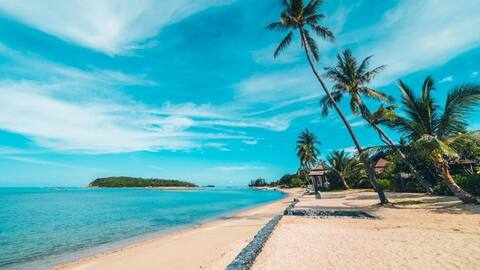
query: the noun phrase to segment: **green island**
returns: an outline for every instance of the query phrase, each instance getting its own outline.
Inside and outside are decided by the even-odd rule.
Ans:
[[[150,179],[131,177],[119,176],[121,177],[113,177],[99,178],[91,182],[88,186],[91,187],[103,187],[107,188],[126,187],[134,187],[171,188],[192,188],[198,186],[188,181],[171,180],[159,179],[154,178]]]

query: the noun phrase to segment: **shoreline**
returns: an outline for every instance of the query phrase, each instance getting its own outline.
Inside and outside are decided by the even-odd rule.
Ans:
[[[52,269],[130,269],[134,267],[144,269],[185,269],[199,268],[204,269],[224,269],[249,242],[258,231],[265,224],[275,215],[282,212],[294,197],[301,194],[302,189],[287,190],[277,189],[277,191],[284,193],[286,196],[276,201],[247,208],[225,215],[208,219],[194,226],[174,229],[151,236],[147,235],[145,239],[122,246],[90,256],[55,265]],[[187,263],[185,260],[185,253],[190,257]],[[174,252],[182,249],[181,253]],[[186,248],[190,252],[185,252]]]

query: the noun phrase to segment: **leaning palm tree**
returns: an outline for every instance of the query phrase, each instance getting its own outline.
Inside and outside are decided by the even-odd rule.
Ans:
[[[323,14],[318,13],[318,9],[323,2],[320,0],[312,0],[305,6],[303,0],[281,0],[283,10],[280,16],[280,21],[272,23],[266,27],[270,30],[279,30],[288,32],[276,49],[273,56],[277,58],[279,54],[288,47],[293,39],[295,33],[299,34],[302,46],[309,64],[313,72],[320,84],[327,97],[332,101],[332,104],[346,127],[359,153],[362,158],[367,170],[369,178],[375,190],[378,194],[381,203],[389,203],[382,189],[377,183],[375,176],[374,169],[366,155],[363,155],[364,151],[346,118],[338,106],[318,72],[314,63],[319,61],[319,51],[315,40],[312,36],[311,31],[321,38],[333,41],[335,40],[334,34],[326,27],[319,24],[319,21],[325,17]]]
[[[300,133],[296,144],[297,156],[300,162],[300,168],[299,172],[304,175],[307,187],[308,184],[308,174],[311,169],[317,164],[318,156],[320,152],[316,146],[320,143],[316,136],[307,129]]]
[[[327,157],[327,161],[330,169],[337,175],[340,180],[345,189],[351,189],[347,182],[347,178],[350,172],[357,163],[355,159],[349,156],[345,151],[341,150],[342,151],[334,151]]]
[[[332,95],[337,103],[346,95],[350,98],[349,102],[352,113],[357,115],[361,115],[364,120],[378,133],[380,140],[393,149],[407,166],[412,175],[422,184],[428,193],[433,193],[432,187],[407,159],[405,155],[400,149],[379,125],[374,116],[364,102],[362,98],[367,98],[379,101],[385,103],[390,103],[392,98],[386,94],[374,88],[367,86],[374,77],[386,67],[383,65],[369,70],[369,66],[372,56],[368,56],[359,64],[348,48],[341,53],[337,53],[337,63],[335,67],[326,68],[326,76],[335,82],[334,89]],[[323,116],[327,116],[333,104],[330,99],[323,97],[321,101]]]
[[[431,92],[436,88],[432,77],[427,77],[424,82],[421,91],[421,96],[416,96],[411,88],[403,82],[399,80],[399,88],[402,94],[403,115],[400,115],[390,112],[386,122],[390,126],[404,134],[408,140],[412,142],[417,154],[421,155],[434,162],[436,171],[440,177],[449,188],[459,199],[465,203],[478,203],[477,199],[470,194],[459,187],[455,182],[449,171],[448,158],[456,158],[457,156],[454,150],[448,146],[450,138],[466,132],[467,123],[466,118],[469,114],[473,112],[476,106],[480,104],[480,85],[468,84],[459,86],[449,91],[443,108],[432,97]]]

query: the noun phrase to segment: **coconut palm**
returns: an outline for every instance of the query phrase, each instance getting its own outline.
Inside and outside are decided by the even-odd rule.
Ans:
[[[402,81],[399,81],[399,88],[402,94],[402,115],[395,114],[391,112],[387,119],[386,123],[397,130],[404,134],[408,140],[412,142],[418,154],[426,157],[434,162],[438,175],[455,195],[465,203],[478,203],[475,197],[461,189],[455,182],[450,174],[448,162],[448,158],[456,158],[457,155],[453,149],[448,146],[451,137],[465,133],[467,125],[466,118],[480,103],[480,85],[467,84],[459,86],[450,90],[446,98],[445,104],[443,107],[434,100],[432,96],[432,92],[435,88],[434,80],[430,77],[426,77],[421,90],[421,96],[416,96],[411,88]]]
[[[317,164],[318,156],[320,152],[316,146],[320,143],[316,136],[307,129],[300,133],[296,144],[297,156],[300,162],[300,166],[299,173],[304,175],[306,183],[308,185],[308,174],[311,169]]]
[[[348,48],[341,53],[337,53],[337,62],[335,67],[326,68],[326,76],[335,82],[334,89],[332,95],[337,103],[346,95],[350,98],[349,102],[352,113],[359,115],[377,132],[381,141],[393,149],[399,156],[401,160],[405,163],[412,174],[424,187],[429,194],[433,193],[432,187],[407,159],[404,153],[396,145],[393,141],[379,125],[374,116],[364,102],[363,98],[373,99],[385,103],[390,103],[392,98],[386,94],[380,91],[368,86],[371,80],[386,67],[383,65],[369,70],[369,66],[372,56],[368,56],[359,64]],[[321,100],[322,112],[324,116],[328,115],[329,110],[332,106],[332,101],[324,96]]]
[[[377,184],[373,167],[367,157],[363,155],[364,151],[346,118],[341,111],[318,72],[314,63],[319,61],[319,51],[315,40],[312,36],[312,33],[321,38],[331,41],[335,40],[334,34],[326,27],[319,24],[319,21],[325,17],[324,15],[319,13],[318,10],[323,1],[317,0],[311,0],[308,4],[304,4],[303,0],[280,0],[284,10],[281,13],[279,22],[274,22],[266,27],[270,30],[277,30],[286,31],[287,33],[274,52],[274,57],[276,57],[290,45],[295,33],[298,33],[301,41],[301,45],[304,50],[306,57],[311,68],[327,97],[332,101],[332,105],[335,109],[346,127],[363,161],[366,166],[370,181],[378,194],[381,203],[387,203],[388,201],[381,187]]]
[[[343,185],[347,189],[351,189],[347,182],[347,178],[351,172],[358,163],[358,161],[348,155],[349,154],[342,150],[340,151],[334,151],[327,157],[327,161],[330,169],[338,176]]]

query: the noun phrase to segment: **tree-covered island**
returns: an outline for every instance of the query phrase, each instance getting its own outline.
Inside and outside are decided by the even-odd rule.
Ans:
[[[184,181],[175,180],[155,179],[156,178],[148,179],[143,178],[127,177],[122,176],[120,177],[113,177],[99,178],[91,182],[88,186],[91,187],[103,187],[107,188],[109,187],[113,188],[120,187],[149,187],[168,188],[172,187],[177,188],[192,188],[198,186],[190,182]]]

